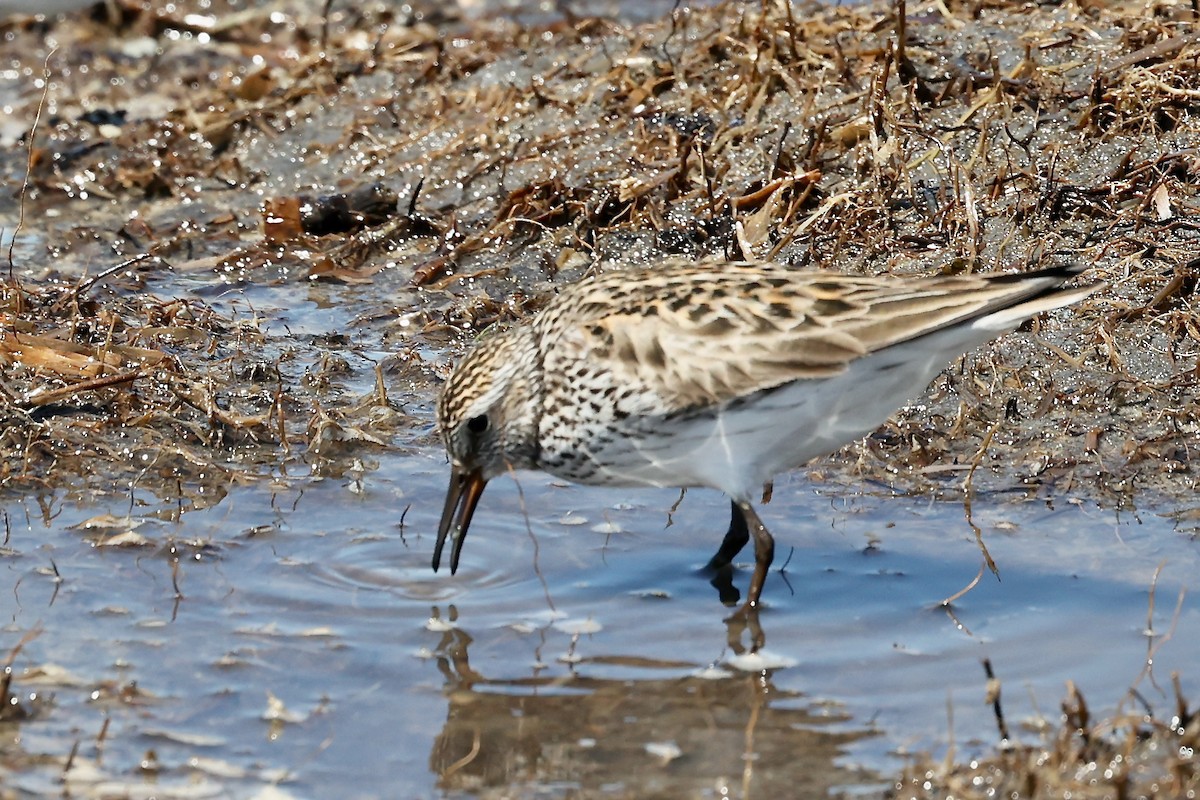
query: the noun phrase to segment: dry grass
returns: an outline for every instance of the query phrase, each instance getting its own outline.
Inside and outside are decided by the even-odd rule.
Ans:
[[[1041,322],[1033,335],[971,357],[936,385],[931,403],[899,417],[841,465],[919,491],[956,491],[957,463],[982,462],[976,485],[1021,482],[1129,502],[1138,491],[1178,494],[1194,489],[1196,354],[1200,346],[1194,251],[1200,50],[1189,3],[912,4],[902,18],[893,2],[837,7],[767,2],[678,11],[667,20],[634,27],[596,18],[561,21],[539,29],[460,20],[419,8],[406,18],[371,4],[324,19],[294,9],[293,25],[280,27],[265,10],[231,11],[210,23],[122,5],[122,18],[54,27],[50,53],[37,28],[10,22],[10,49],[36,75],[45,67],[57,79],[44,131],[32,148],[27,208],[87,207],[96,242],[50,241],[51,252],[66,260],[152,256],[111,292],[11,281],[4,295],[6,359],[23,367],[6,378],[9,420],[3,481],[29,480],[80,447],[74,420],[60,432],[38,433],[64,404],[87,411],[88,457],[122,460],[95,432],[164,421],[163,408],[190,408],[154,446],[174,449],[177,433],[203,449],[233,439],[264,444],[259,463],[306,445],[326,407],[269,359],[257,370],[215,370],[238,356],[209,348],[229,333],[260,350],[253,326],[221,319],[194,301],[133,296],[139,282],[170,288],[171,279],[262,281],[274,271],[336,284],[392,287],[407,328],[383,327],[381,337],[409,347],[518,318],[536,308],[549,285],[610,264],[649,263],[664,256],[773,259],[814,268],[902,272],[1026,268],[1063,260],[1091,262],[1112,287],[1080,311]],[[208,35],[208,45],[165,46],[152,78],[113,36],[181,31]],[[19,110],[31,119],[42,95],[32,84]],[[307,423],[289,428],[283,413],[288,397]],[[220,461],[193,451],[171,453],[170,462]],[[86,77],[71,66],[75,52],[95,55]],[[388,440],[391,429],[349,437],[361,442]],[[428,383],[443,367],[428,363],[419,374]],[[138,215],[105,213],[97,198]]]
[[[889,793],[889,797],[922,800],[930,798],[1019,798],[1031,800],[1069,797],[1090,800],[1123,800],[1127,798],[1195,798],[1200,792],[1200,772],[1195,754],[1200,742],[1200,718],[1188,705],[1175,681],[1176,705],[1167,719],[1157,719],[1149,709],[1102,720],[1093,719],[1082,693],[1073,685],[1069,685],[1058,724],[1049,724],[1037,744],[1006,744],[996,753],[965,761],[952,750],[940,764],[925,759],[907,769]]]
[[[47,491],[122,475],[162,495],[210,503],[232,479],[260,476],[295,458],[318,470],[380,444],[427,441],[428,406],[446,359],[421,354],[533,312],[553,285],[611,265],[650,264],[663,257],[774,259],[805,267],[896,273],[1026,268],[1062,261],[1088,262],[1110,286],[1082,307],[1037,322],[1030,332],[965,359],[936,382],[928,399],[863,443],[813,467],[818,480],[875,478],[910,491],[959,492],[968,467],[976,488],[1023,486],[1126,504],[1154,495],[1190,500],[1195,493],[1200,324],[1196,306],[1200,152],[1200,44],[1193,2],[876,2],[857,5],[730,3],[635,27],[600,19],[569,19],[538,28],[455,19],[431,3],[408,12],[366,2],[316,18],[303,3],[248,10],[216,3],[212,20],[117,2],[115,18],[4,22],[0,54],[28,77],[1,132],[0,175],[42,243],[37,257],[11,260],[0,294],[0,488]],[[1181,699],[1173,722],[1129,717],[1096,726],[1077,692],[1064,705],[1065,726],[1043,746],[1011,749],[983,763],[915,768],[896,788],[897,797],[1193,797],[1197,721]],[[306,281],[327,287],[355,309],[363,336],[400,355],[380,365],[358,396],[345,392],[354,347],[335,331],[317,341],[265,333],[253,308],[237,317],[197,298],[195,291]],[[410,383],[408,419],[387,396],[384,378]],[[35,139],[26,133],[40,108],[45,122]]]

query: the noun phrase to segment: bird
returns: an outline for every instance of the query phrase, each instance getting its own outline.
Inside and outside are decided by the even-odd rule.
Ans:
[[[437,420],[452,470],[431,562],[436,573],[449,541],[451,574],[455,574],[473,515],[488,480],[515,470],[540,470],[578,484],[719,489],[731,499],[731,525],[709,567],[726,567],[753,536],[755,564],[742,612],[757,611],[774,552],[774,539],[752,505],[756,492],[776,475],[828,454],[880,427],[899,407],[919,396],[948,363],[1043,312],[1073,304],[1105,285],[1075,281],[1085,268],[1074,264],[1013,273],[999,272],[925,276],[854,275],[774,263],[673,261],[647,267],[608,271],[565,287],[528,320],[481,338],[451,371],[437,402]]]

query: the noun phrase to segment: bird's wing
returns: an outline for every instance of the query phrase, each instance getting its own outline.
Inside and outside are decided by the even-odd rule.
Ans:
[[[857,357],[959,324],[964,325],[964,350],[981,337],[976,323],[1005,308],[997,333],[1040,311],[1070,302],[1036,302],[1074,274],[1073,270],[1061,269],[1023,275],[963,276],[901,279],[791,271],[781,267],[726,266],[719,270],[666,270],[656,279],[630,281],[619,273],[606,274],[577,296],[570,316],[574,321],[570,335],[579,353],[595,367],[613,372],[619,384],[654,393],[662,408],[670,412],[719,404],[793,381],[822,378],[840,373]],[[1031,308],[1020,314],[1022,302]]]

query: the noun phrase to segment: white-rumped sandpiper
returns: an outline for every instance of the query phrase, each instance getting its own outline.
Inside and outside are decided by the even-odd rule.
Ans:
[[[1040,313],[1076,302],[1103,285],[1066,286],[1083,268],[1064,267],[1019,274],[976,274],[915,278],[853,276],[767,264],[673,264],[643,270],[610,272],[567,287],[528,322],[482,339],[453,371],[438,402],[438,420],[453,469],[432,561],[436,571],[447,539],[451,544],[450,569],[455,573],[471,518],[487,481],[511,469],[539,469],[568,480],[588,484],[718,488],[732,498],[733,522],[711,566],[727,565],[753,534],[756,562],[744,609],[756,609],[774,550],[773,539],[750,503],[756,492],[776,474],[832,452],[878,427],[897,409],[920,394],[948,362]]]

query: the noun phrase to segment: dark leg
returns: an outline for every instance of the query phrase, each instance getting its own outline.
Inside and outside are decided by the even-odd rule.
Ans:
[[[746,601],[742,608],[742,612],[757,611],[763,586],[774,556],[774,540],[757,514],[748,502],[743,501],[736,504],[750,533],[754,536],[755,546],[755,568],[752,576]]]
[[[728,530],[720,547],[707,564],[706,570],[718,571],[730,565],[749,539],[749,532],[745,516],[736,501],[731,501],[731,518]]]

